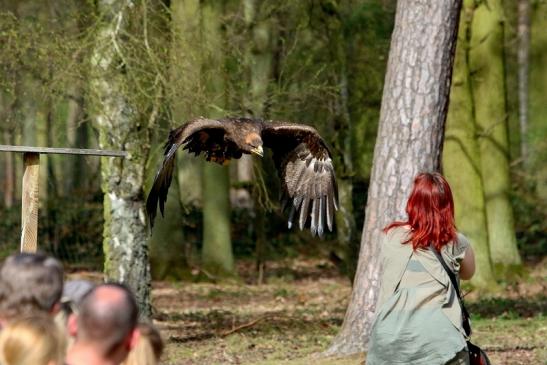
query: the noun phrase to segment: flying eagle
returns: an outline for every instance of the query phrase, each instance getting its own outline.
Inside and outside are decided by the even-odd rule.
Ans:
[[[263,157],[263,146],[271,149],[281,183],[283,210],[290,209],[288,227],[292,228],[294,216],[298,218],[299,228],[303,229],[310,217],[310,229],[312,234],[323,235],[325,224],[332,232],[334,211],[338,209],[338,196],[334,170],[330,153],[324,141],[314,128],[305,125],[246,118],[228,118],[219,120],[199,118],[186,123],[170,132],[165,148],[163,163],[157,173],[146,203],[147,211],[152,227],[155,218],[158,204],[163,215],[168,189],[171,183],[174,166],[175,153],[182,144],[189,153],[197,155],[204,153],[206,160],[221,164],[231,159],[238,159],[244,154],[253,154]]]

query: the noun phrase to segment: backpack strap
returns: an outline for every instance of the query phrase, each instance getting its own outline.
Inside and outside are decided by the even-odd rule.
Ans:
[[[453,286],[460,304],[462,311],[462,325],[467,336],[471,336],[471,328],[469,318],[469,314],[464,304],[463,300],[461,296],[459,287],[458,282],[454,273],[448,266],[443,258],[441,253],[430,243],[430,249],[435,255],[447,273]]]

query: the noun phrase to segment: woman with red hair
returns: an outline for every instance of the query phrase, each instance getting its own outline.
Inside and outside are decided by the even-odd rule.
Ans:
[[[469,364],[465,332],[462,326],[462,310],[447,273],[433,250],[439,252],[450,269],[461,279],[470,279],[474,273],[475,267],[473,251],[466,237],[457,232],[454,221],[454,205],[450,187],[445,179],[439,173],[421,173],[415,178],[413,188],[406,206],[407,220],[394,222],[384,228],[384,234],[381,244],[381,284],[375,319],[372,329],[367,357],[367,365],[391,364],[420,365]]]

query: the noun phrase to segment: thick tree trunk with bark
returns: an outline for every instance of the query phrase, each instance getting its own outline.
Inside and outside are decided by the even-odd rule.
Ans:
[[[488,234],[492,261],[496,270],[503,274],[513,266],[518,267],[522,264],[517,248],[512,207],[509,198],[511,187],[509,165],[509,147],[507,117],[506,88],[505,80],[503,12],[500,0],[491,0],[482,3],[475,9],[471,27],[472,31],[470,40],[469,63],[474,101],[481,161],[481,168],[486,207]]]
[[[455,205],[456,227],[470,239],[475,253],[476,263],[476,272],[472,279],[472,284],[483,290],[493,289],[495,285],[489,250],[484,196],[481,175],[480,153],[476,135],[472,94],[471,90],[468,60],[470,25],[473,15],[473,0],[464,0],[464,6],[461,17],[450,97],[449,109],[446,124],[443,154],[443,172],[452,189]]]
[[[99,145],[101,149],[125,150],[129,155],[125,158],[102,158],[101,163],[102,189],[104,193],[104,217],[103,246],[105,254],[105,262],[104,269],[107,280],[122,282],[128,285],[134,291],[142,317],[151,315],[150,296],[150,273],[147,242],[149,236],[145,211],[143,186],[145,177],[144,172],[149,150],[149,130],[144,117],[139,116],[126,97],[125,78],[121,64],[119,44],[123,44],[122,32],[127,25],[131,1],[123,0],[105,1],[98,1],[102,22],[98,31],[91,62],[91,89],[94,122],[99,132]]]
[[[374,160],[358,265],[352,295],[341,331],[326,354],[349,354],[365,350],[372,324],[379,287],[379,263],[378,259],[381,230],[392,221],[405,218],[405,206],[415,175],[421,171],[438,171],[448,99],[461,1],[430,1],[404,0],[398,2],[382,102],[379,130],[374,153]]]

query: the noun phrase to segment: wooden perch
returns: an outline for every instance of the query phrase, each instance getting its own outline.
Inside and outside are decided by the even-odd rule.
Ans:
[[[39,199],[39,153],[28,152],[24,154],[24,172],[22,186],[22,209],[21,220],[22,224],[21,245],[21,252],[36,252],[37,248],[38,217]]]
[[[66,148],[38,147],[4,145],[0,145],[0,151],[9,152],[21,152],[25,153],[30,152],[34,153],[57,154],[84,155],[102,156],[121,157],[127,157],[127,151],[118,151],[106,150],[88,149]]]
[[[4,145],[0,145],[0,152],[15,152],[24,154],[24,171],[22,187],[22,207],[21,222],[22,226],[21,235],[21,252],[37,252],[38,223],[39,191],[39,166],[40,154],[58,154],[81,155],[115,157],[128,157],[127,151],[120,151],[89,149],[64,148],[39,147]]]

